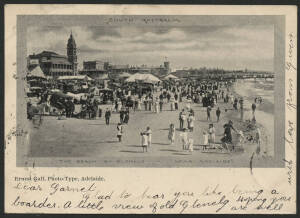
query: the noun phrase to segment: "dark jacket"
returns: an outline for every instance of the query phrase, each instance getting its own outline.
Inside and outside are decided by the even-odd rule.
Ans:
[[[107,117],[107,118],[111,116],[111,112],[110,111],[106,111],[105,113],[105,117]]]

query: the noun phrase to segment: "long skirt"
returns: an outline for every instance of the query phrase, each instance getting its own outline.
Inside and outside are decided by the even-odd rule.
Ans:
[[[222,138],[221,141],[225,143],[232,143],[232,135],[230,134],[228,134]]]
[[[171,106],[171,111],[175,110],[174,109],[174,103],[172,101]]]
[[[175,140],[175,132],[169,132],[168,137],[169,140],[174,142]]]
[[[140,102],[138,102],[137,109],[137,110],[141,110],[141,106]]]
[[[209,139],[210,143],[215,143],[215,134],[210,134],[210,135]]]
[[[156,111],[154,112],[159,113],[159,105],[157,103],[156,107]]]
[[[178,110],[178,103],[176,101],[175,106],[175,110]]]
[[[122,105],[120,102],[118,105],[117,111],[121,111]]]

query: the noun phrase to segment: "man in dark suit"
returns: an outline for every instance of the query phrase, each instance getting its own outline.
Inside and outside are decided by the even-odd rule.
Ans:
[[[106,125],[109,125],[111,115],[111,111],[107,108],[105,114]]]

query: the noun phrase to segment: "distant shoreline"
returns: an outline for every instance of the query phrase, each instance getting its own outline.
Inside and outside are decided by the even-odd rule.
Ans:
[[[257,108],[255,114],[256,120],[258,125],[261,129],[262,135],[262,142],[261,146],[262,152],[265,152],[267,156],[274,156],[274,104],[270,101],[264,98],[263,97],[263,102],[261,105],[257,104]],[[238,84],[235,84],[232,88],[232,92],[233,92],[235,96],[243,97],[244,99],[244,105],[248,106],[249,107],[244,107],[245,112],[244,115],[244,120],[248,119],[252,116],[251,113],[251,105],[254,101],[254,98],[259,96],[255,91],[251,91],[251,86],[249,90],[249,84],[243,82],[242,86],[235,86]]]
[[[236,85],[235,83],[232,90],[235,94],[240,96],[244,98],[246,100],[250,101],[251,105],[254,101],[255,97],[262,97],[263,101],[263,103],[261,104],[257,104],[257,109],[266,113],[274,115],[274,96],[274,92],[273,90],[273,94],[269,93],[271,94],[267,93],[268,92],[272,92],[272,88],[270,91],[270,89],[262,90],[264,89],[258,90],[258,89],[251,86],[253,84],[249,83],[253,81],[246,81],[242,83],[244,84],[239,84],[239,81],[237,81]],[[273,95],[273,96],[271,96],[273,99],[273,101],[271,101],[270,96],[271,95]],[[260,91],[261,91],[261,93],[257,93]]]

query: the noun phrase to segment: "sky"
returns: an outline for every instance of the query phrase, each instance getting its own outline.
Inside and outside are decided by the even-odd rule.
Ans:
[[[274,29],[273,25],[243,25],[221,26],[208,26],[201,26],[167,27],[159,26],[155,27],[127,26],[120,27],[102,26],[32,26],[27,28],[27,55],[41,52],[45,50],[53,51],[66,56],[67,41],[72,30],[77,45],[79,69],[82,68],[83,61],[94,60],[110,61],[113,64],[120,64],[156,66],[162,65],[165,60],[169,60],[172,70],[187,68],[198,68],[202,67],[211,68],[222,68],[228,70],[256,70],[273,71],[274,43]]]

